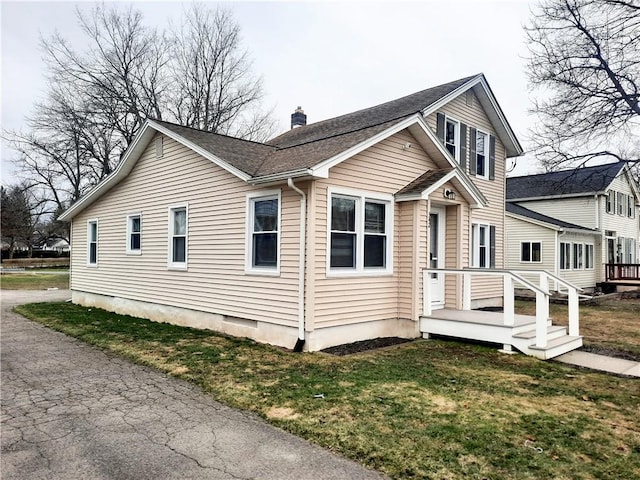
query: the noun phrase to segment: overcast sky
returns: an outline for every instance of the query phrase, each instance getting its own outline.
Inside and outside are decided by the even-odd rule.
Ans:
[[[480,72],[484,73],[517,136],[526,150],[526,133],[534,120],[527,112],[531,102],[524,70],[524,58],[527,53],[522,26],[528,21],[532,2],[521,0],[470,0],[426,1],[410,2],[221,2],[231,9],[242,31],[243,44],[252,57],[254,72],[262,76],[266,95],[266,105],[273,108],[282,130],[289,129],[290,115],[299,104],[304,109],[310,123],[371,106],[433,86]],[[58,30],[78,48],[83,46],[74,10],[77,4],[81,9],[91,9],[91,2],[13,2],[2,0],[1,17],[2,129],[24,130],[25,120],[37,99],[42,97],[46,89],[38,40]],[[142,11],[148,25],[163,27],[172,19],[177,23],[188,2],[152,2],[136,1],[133,6]],[[14,177],[8,159],[14,154],[2,144],[2,184],[13,183]],[[519,160],[516,173],[531,173],[536,167],[529,158]],[[213,7],[218,3],[204,2]]]

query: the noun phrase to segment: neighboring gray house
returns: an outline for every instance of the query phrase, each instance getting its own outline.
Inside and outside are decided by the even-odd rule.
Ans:
[[[639,212],[640,198],[638,187],[625,162],[608,164],[550,173],[507,178],[506,209],[506,267],[514,269],[546,269],[584,289],[594,289],[597,284],[606,280],[606,265],[611,265],[610,272],[616,271],[614,265],[635,265],[638,261],[638,246],[640,242]]]

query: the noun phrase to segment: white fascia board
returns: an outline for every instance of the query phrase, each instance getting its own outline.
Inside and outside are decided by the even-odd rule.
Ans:
[[[428,187],[420,193],[414,193],[398,195],[395,199],[397,202],[419,200],[426,200],[429,196],[448,182],[456,180],[459,184],[459,190],[464,191],[463,196],[471,200],[470,204],[472,208],[481,208],[486,206],[486,202],[478,194],[472,184],[471,185],[462,178],[458,170],[453,170],[436,182]]]
[[[509,158],[522,155],[524,151],[516,137],[512,129],[493,94],[483,74],[479,74],[467,82],[429,106],[422,112],[425,117],[438,110],[455,98],[469,89],[477,85],[480,85],[485,96],[486,100],[495,114],[496,118],[502,126],[509,140],[513,147],[513,154]],[[486,104],[481,97],[480,100],[486,110]]]
[[[627,164],[623,169],[626,175],[627,180],[634,194],[637,203],[640,203],[640,192],[639,187],[637,183],[633,177]]]
[[[603,195],[605,192],[581,192],[583,193],[567,194],[552,195],[546,196],[530,197],[514,198],[510,198],[506,201],[513,202],[525,202],[530,201],[551,200],[568,198],[587,197],[592,197],[595,195]]]
[[[149,125],[159,132],[164,134],[211,161],[218,166],[244,181],[248,181],[251,177],[250,175],[231,165],[215,155],[181,136],[174,132],[151,120],[148,120]]]
[[[155,134],[148,121],[147,121],[140,130],[125,153],[122,160],[111,174],[98,184],[63,213],[58,218],[63,221],[69,221],[79,213],[93,203],[100,197],[114,186],[121,180],[129,174],[136,162]]]
[[[348,159],[398,132],[416,124],[421,125],[424,132],[429,135],[430,131],[419,112],[393,125],[387,129],[352,147],[330,158],[325,160],[314,166],[310,170],[314,177],[324,178],[328,178],[330,169]],[[445,160],[448,157],[444,156]],[[443,152],[444,146],[441,150]]]

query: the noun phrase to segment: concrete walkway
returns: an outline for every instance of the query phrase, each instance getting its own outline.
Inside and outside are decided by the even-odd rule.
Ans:
[[[69,291],[30,292],[22,291],[2,291],[1,346],[1,394],[2,422],[0,476],[3,480],[60,479],[133,479],[137,480],[182,479],[354,479],[383,479],[379,474],[266,424],[254,415],[228,408],[213,401],[198,388],[149,368],[133,364],[121,358],[41,326],[11,312],[14,305],[31,301],[52,301],[69,298]]]
[[[574,350],[574,351],[555,357],[554,360],[564,363],[606,372],[611,373],[636,377],[640,377],[640,362],[610,357],[582,351]]]

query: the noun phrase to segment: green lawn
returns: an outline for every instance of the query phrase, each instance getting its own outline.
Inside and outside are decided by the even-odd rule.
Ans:
[[[199,385],[214,398],[229,405],[256,412],[270,422],[397,479],[640,479],[640,381],[587,371],[519,355],[504,355],[489,347],[433,340],[412,342],[394,348],[338,358],[320,353],[296,354],[286,350],[204,331],[156,323],[65,303],[21,305],[16,311],[45,325]]]
[[[8,290],[44,290],[50,288],[69,289],[69,275],[68,270],[59,271],[54,269],[47,269],[49,273],[44,273],[35,271],[20,273],[4,273],[0,275],[0,288]]]

